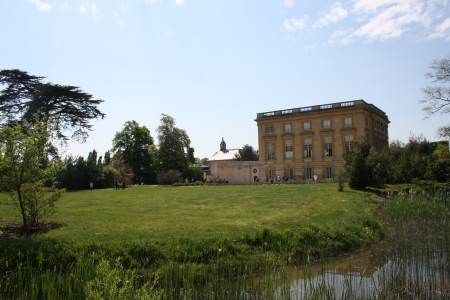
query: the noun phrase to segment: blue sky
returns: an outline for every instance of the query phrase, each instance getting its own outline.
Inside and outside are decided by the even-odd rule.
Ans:
[[[51,82],[76,85],[106,102],[100,107],[107,115],[106,119],[94,122],[94,130],[85,144],[69,143],[64,153],[85,155],[92,149],[102,152],[110,148],[113,135],[128,120],[135,120],[149,128],[155,138],[161,113],[171,114],[177,121],[178,126],[187,130],[198,157],[207,157],[218,149],[221,136],[225,137],[229,147],[239,147],[247,143],[257,147],[256,113],[266,111],[362,98],[384,110],[390,118],[390,139],[407,140],[411,133],[421,134],[432,140],[437,138],[436,129],[448,122],[448,115],[425,119],[421,108],[422,88],[429,84],[424,75],[431,61],[450,54],[450,4],[442,0],[353,0],[349,1],[261,0],[129,0],[58,1],[54,0],[1,0],[0,5],[0,21],[2,40],[0,47],[0,68],[19,68],[36,75],[46,76]]]

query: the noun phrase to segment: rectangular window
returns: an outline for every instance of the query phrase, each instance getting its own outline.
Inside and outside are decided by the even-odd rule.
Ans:
[[[313,172],[312,168],[305,168],[304,171],[304,176],[305,180],[312,180],[313,178]]]
[[[305,130],[311,130],[311,123],[310,121],[306,121],[305,123],[304,121],[303,128]]]
[[[307,159],[312,158],[312,139],[310,138],[306,138],[308,139],[304,139],[304,158]]]
[[[345,145],[345,149],[347,153],[352,151],[353,143],[353,135],[347,135],[349,136],[345,136],[345,141],[344,139]]]
[[[266,126],[265,129],[265,134],[268,135],[273,134],[273,126]]]
[[[266,160],[275,160],[276,156],[275,158],[275,145],[273,144],[267,144],[266,147]]]
[[[276,174],[275,169],[270,169],[269,168],[268,173],[269,178],[275,178],[276,176]]]
[[[284,125],[284,132],[287,133],[291,133],[292,131],[292,125],[289,123],[285,124]]]
[[[286,179],[294,179],[294,169],[292,168],[288,168],[284,170],[284,175]]]
[[[350,117],[346,117],[344,120],[344,127],[352,127],[353,125],[352,118]]]
[[[331,120],[323,120],[323,128],[327,128],[325,129],[331,128]]]
[[[326,137],[324,140],[324,155],[325,157],[329,157],[333,156],[333,146],[331,137]]]
[[[325,167],[325,173],[324,175],[326,179],[332,179],[333,177],[333,169],[331,167],[327,167],[326,169]]]
[[[285,140],[285,159],[293,159],[293,141],[291,140]]]

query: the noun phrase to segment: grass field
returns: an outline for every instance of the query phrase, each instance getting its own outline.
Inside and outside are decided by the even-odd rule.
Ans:
[[[102,242],[117,242],[143,240],[150,240],[164,242],[181,239],[233,238],[247,233],[251,234],[265,228],[272,230],[289,230],[302,225],[313,225],[323,228],[336,228],[360,221],[373,215],[373,209],[368,200],[368,193],[347,189],[341,193],[336,192],[336,185],[332,184],[309,185],[207,186],[177,187],[151,186],[132,187],[125,190],[117,190],[112,189],[76,192],[67,192],[57,204],[57,212],[52,221],[64,225],[38,237],[48,237],[81,243]],[[14,222],[18,223],[20,219],[15,204],[11,203],[7,195],[0,196],[0,225]]]

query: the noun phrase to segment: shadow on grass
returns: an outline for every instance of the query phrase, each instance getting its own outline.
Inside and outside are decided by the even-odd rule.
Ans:
[[[48,223],[40,224],[38,227],[34,227],[30,230],[25,230],[22,224],[16,224],[14,223],[5,225],[0,227],[0,240],[4,240],[17,239],[24,237],[29,237],[37,235],[46,233],[52,230],[61,228],[64,224],[50,222]]]

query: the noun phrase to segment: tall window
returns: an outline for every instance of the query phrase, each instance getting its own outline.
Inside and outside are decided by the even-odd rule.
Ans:
[[[303,129],[306,130],[311,130],[311,122],[309,121],[305,121],[303,124]]]
[[[313,172],[312,168],[305,168],[304,171],[304,176],[305,180],[311,180],[313,177]]]
[[[323,120],[323,124],[322,122],[323,128],[331,128],[331,120]]]
[[[333,149],[332,138],[330,137],[326,137],[324,140],[324,155],[325,157],[329,157],[333,156]]]
[[[290,123],[286,123],[285,125],[284,123],[284,132],[287,133],[291,133],[292,131],[292,125]]]
[[[293,141],[291,140],[285,140],[285,159],[292,159],[293,157]]]
[[[353,135],[347,135],[349,136],[345,136],[345,141],[344,139],[345,145],[345,149],[347,153],[352,151],[353,143]]]
[[[284,170],[284,176],[288,179],[294,179],[294,169],[292,168],[288,168]]]
[[[333,178],[333,169],[331,167],[327,167],[326,169],[325,167],[325,173],[324,175],[326,179],[330,179]]]
[[[272,168],[268,169],[268,177],[271,178],[275,178],[276,176],[276,174],[275,169],[270,169]]]
[[[312,140],[311,138],[308,138],[304,139],[304,158],[312,158]]]
[[[353,126],[352,117],[346,117],[344,120],[344,127],[351,127]]]
[[[267,144],[266,147],[266,160],[274,160],[276,159],[275,152],[275,144]]]
[[[273,126],[269,125],[271,126],[266,126],[265,129],[265,134],[268,135],[273,134]]]

